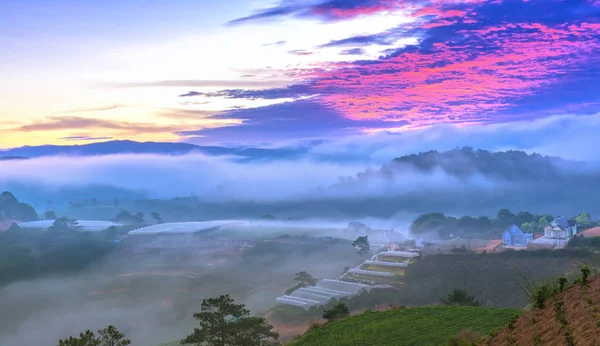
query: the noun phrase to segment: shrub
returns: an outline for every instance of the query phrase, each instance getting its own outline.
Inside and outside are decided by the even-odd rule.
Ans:
[[[559,291],[562,292],[563,292],[567,283],[567,279],[564,277],[560,277],[557,280],[558,285],[559,283]]]
[[[308,331],[311,331],[319,329],[323,327],[323,324],[321,324],[317,322],[311,322],[309,326]]]
[[[325,309],[322,317],[328,321],[329,322],[331,322],[348,317],[350,313],[349,309],[344,303],[340,302],[334,306],[330,309]]]
[[[445,298],[440,298],[440,302],[445,305],[471,306],[480,306],[481,302],[476,301],[474,296],[468,294],[467,290],[461,289],[455,289]]]
[[[581,270],[582,275],[581,280],[583,285],[587,285],[589,283],[589,279],[591,271],[589,267],[586,264]]]
[[[448,339],[446,345],[449,346],[473,346],[479,344],[482,338],[481,334],[470,329],[462,330],[456,335]]]

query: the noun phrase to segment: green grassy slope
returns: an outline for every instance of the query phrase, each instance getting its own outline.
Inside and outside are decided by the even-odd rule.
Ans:
[[[424,307],[420,308],[413,308],[390,310],[382,312],[369,312],[316,329],[293,341],[288,345],[299,346],[314,346],[318,345],[337,346],[364,346],[371,345],[375,346],[410,345],[444,345],[448,338],[467,328],[486,334],[496,328],[502,327],[516,314],[520,313],[520,310],[508,309],[497,309],[466,307]]]

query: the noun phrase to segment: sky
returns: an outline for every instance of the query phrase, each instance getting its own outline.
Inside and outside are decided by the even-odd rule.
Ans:
[[[159,1],[139,0],[0,0],[0,148],[48,144],[79,144],[116,139],[233,145],[264,144],[313,139],[340,139],[384,133],[420,132],[435,126],[468,127],[507,126],[563,116],[597,123],[600,113],[600,0],[230,0],[226,1],[186,0]]]

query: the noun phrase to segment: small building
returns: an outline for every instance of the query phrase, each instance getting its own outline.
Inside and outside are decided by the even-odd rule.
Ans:
[[[520,228],[513,224],[512,226],[511,226],[503,232],[503,244],[506,246],[510,246],[525,247],[533,238],[533,233],[524,233]]]
[[[423,237],[419,237],[415,239],[415,247],[418,248],[424,248],[427,243],[427,242]]]
[[[565,217],[561,216],[556,218],[544,227],[544,236],[536,239],[529,243],[528,247],[532,249],[559,249],[564,248],[570,239],[577,234],[577,226],[576,222],[572,220],[567,220]]]
[[[573,220],[568,220],[563,216],[561,216],[556,218],[544,227],[544,237],[549,238],[565,239],[569,239],[577,234],[577,223]]]

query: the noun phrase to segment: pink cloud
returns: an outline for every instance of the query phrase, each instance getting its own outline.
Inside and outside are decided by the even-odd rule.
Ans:
[[[435,43],[430,52],[405,52],[394,57],[382,59],[372,64],[356,63],[335,63],[311,72],[310,77],[317,90],[340,90],[334,93],[322,93],[321,102],[354,120],[370,119],[409,120],[414,126],[439,122],[481,122],[492,121],[490,114],[509,107],[521,98],[560,81],[565,74],[594,58],[593,52],[600,49],[600,43],[596,36],[600,31],[600,23],[585,23],[552,27],[538,23],[500,25],[485,29],[458,32],[466,38],[476,37],[494,49],[480,49],[481,45],[466,45],[462,47],[455,44]]]

